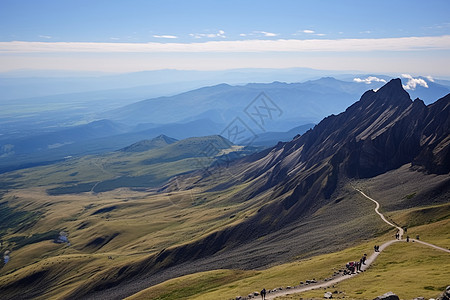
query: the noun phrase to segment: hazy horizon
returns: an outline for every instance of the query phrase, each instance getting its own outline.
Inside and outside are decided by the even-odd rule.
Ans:
[[[426,7],[420,1],[378,1],[374,6],[360,5],[358,1],[328,2],[320,5],[308,1],[254,2],[246,1],[229,1],[225,3],[202,1],[133,1],[121,2],[99,1],[57,1],[53,0],[20,2],[7,0],[0,3],[0,25],[3,29],[0,35],[0,72],[13,71],[22,69],[126,73],[148,70],[176,69],[180,70],[223,70],[247,68],[262,68],[279,69],[300,67],[334,71],[358,71],[366,73],[406,73],[415,75],[450,76],[450,72],[446,66],[450,64],[450,26],[447,15],[450,5],[449,1],[436,1]]]

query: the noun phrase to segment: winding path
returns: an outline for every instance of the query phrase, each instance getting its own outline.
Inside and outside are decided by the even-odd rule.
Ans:
[[[327,287],[340,282],[351,278],[359,274],[359,273],[349,275],[341,276],[328,281],[293,288],[272,293],[266,295],[265,299],[268,300],[274,299],[278,297],[293,294],[307,291],[315,289]],[[374,252],[366,259],[366,264],[361,267],[362,271],[365,271],[376,259],[381,252],[386,248],[395,243],[402,241],[402,237],[404,233],[403,229],[387,220],[383,214],[379,212],[380,205],[377,201],[370,197],[360,190],[355,188],[359,193],[376,204],[375,211],[381,218],[384,222],[393,227],[397,229],[400,234],[400,240],[395,239],[387,242],[381,245],[378,252]],[[419,240],[415,240],[411,239],[411,241],[417,242],[436,249],[450,253],[450,250],[428,243]],[[258,299],[259,296],[255,298]]]

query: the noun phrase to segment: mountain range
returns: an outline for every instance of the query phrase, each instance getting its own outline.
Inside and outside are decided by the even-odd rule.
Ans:
[[[279,82],[239,85],[232,86],[227,84],[206,87],[171,96],[160,97],[136,102],[136,98],[124,99],[131,93],[129,90],[120,92],[111,91],[111,97],[104,93],[61,95],[48,96],[47,98],[16,100],[3,103],[0,115],[0,164],[2,170],[9,170],[56,161],[68,156],[76,156],[99,153],[116,150],[144,139],[150,139],[163,134],[179,139],[197,136],[220,134],[237,119],[252,133],[242,143],[254,143],[259,146],[273,146],[279,141],[287,141],[297,134],[302,134],[303,130],[285,134],[293,128],[317,122],[324,117],[342,111],[351,104],[367,89],[377,89],[389,78],[385,76],[370,76],[363,80],[350,80],[351,76],[340,80],[329,77],[297,83],[285,83]],[[444,81],[431,80],[426,78],[419,78],[424,86],[417,84],[413,90],[408,90],[415,96],[426,97],[428,103],[437,95],[445,95],[449,90]],[[262,117],[267,109],[274,113],[261,125],[257,119]],[[261,107],[261,94],[265,97],[266,104]],[[16,114],[26,106],[27,114]],[[405,79],[403,85],[408,87],[409,81]],[[121,107],[119,103],[131,103]]]

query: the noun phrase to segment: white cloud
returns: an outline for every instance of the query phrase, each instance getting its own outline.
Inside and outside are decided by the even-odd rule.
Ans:
[[[434,82],[434,78],[431,76],[426,76],[426,77],[430,82]]]
[[[250,33],[241,33],[240,36],[243,37],[251,37],[249,36],[258,37],[274,37],[279,35],[280,34],[270,32],[262,31],[254,31]]]
[[[361,78],[354,78],[353,80],[354,82],[370,84],[373,82],[381,82],[386,83],[386,80],[373,76],[368,76],[368,77],[363,79]]]
[[[278,34],[269,32],[261,31],[255,31],[255,33],[257,33],[261,34],[266,37],[273,37],[278,36]]]
[[[100,43],[78,42],[26,42],[22,41],[0,42],[0,54],[11,53],[123,53],[177,52],[182,53],[215,52],[228,52],[239,53],[262,52],[352,52],[385,51],[450,50],[450,34],[445,36],[394,38],[372,39],[308,39],[304,40],[292,39],[262,40],[258,39],[227,41],[212,41],[192,43],[161,43],[157,42],[141,43]],[[219,30],[213,37],[225,37],[224,32]]]
[[[204,38],[215,38],[219,37],[222,38],[226,38],[225,33],[225,31],[221,30],[220,30],[216,33],[192,33],[188,35],[197,39]]]
[[[52,36],[46,35],[40,35],[37,37],[47,39],[52,39]]]
[[[159,38],[172,39],[176,39],[179,37],[172,35],[153,35],[154,38]]]
[[[317,33],[313,30],[306,29],[304,30],[298,31],[295,33],[291,35],[295,35],[294,36],[306,34],[310,35],[319,36],[324,36],[327,34],[321,33]]]
[[[424,79],[420,78],[413,78],[411,75],[407,74],[401,74],[402,77],[409,80],[407,82],[403,87],[405,90],[415,90],[418,85],[423,87],[428,88],[428,84],[427,83]]]

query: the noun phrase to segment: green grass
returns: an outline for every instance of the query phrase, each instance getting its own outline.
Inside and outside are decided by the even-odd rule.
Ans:
[[[50,195],[72,194],[88,192],[94,187],[94,192],[103,192],[123,187],[155,187],[162,184],[172,177],[176,175],[207,167],[218,158],[214,157],[224,152],[243,153],[242,149],[232,146],[225,140],[217,135],[207,137],[186,139],[163,147],[141,152],[114,152],[102,155],[90,155],[75,159],[66,160],[55,164],[16,171],[0,175],[0,181],[3,186],[22,188],[42,186],[49,186],[48,191]]]
[[[346,299],[372,299],[389,291],[391,291],[398,295],[401,299],[412,299],[418,297],[435,298],[445,290],[449,283],[450,270],[444,266],[450,265],[450,257],[447,253],[429,248],[420,244],[414,243],[396,243],[382,252],[375,263],[371,266],[369,270],[362,274],[346,281],[336,284],[335,287],[327,289],[327,291],[339,291],[344,292]],[[296,296],[291,298],[287,297],[279,299],[299,299],[297,297],[322,299],[325,290],[298,293]]]
[[[8,205],[8,201],[3,201],[5,202],[0,202],[0,237],[7,234],[10,231],[20,232],[21,231],[31,227],[40,217],[41,213],[32,211],[22,210],[18,210]],[[14,197],[6,197],[10,201],[15,201]]]
[[[399,295],[403,299],[410,299],[421,296],[430,298],[435,297],[447,286],[450,273],[445,266],[450,264],[450,256],[446,253],[432,249],[417,243],[399,243],[391,246],[384,251],[370,269],[361,275],[338,284],[328,292],[341,291],[334,297],[344,297],[348,299],[372,299],[391,290]],[[254,291],[260,291],[263,287],[267,289],[298,285],[300,281],[314,278],[320,280],[331,276],[334,271],[343,267],[347,261],[353,260],[364,252],[371,253],[373,244],[381,244],[386,241],[392,239],[391,234],[386,234],[369,242],[334,253],[322,255],[277,266],[247,274],[243,279],[226,277],[222,278],[222,286],[216,288],[207,273],[200,273],[174,279],[143,291],[129,298],[134,300],[139,299],[170,299],[179,286],[184,286],[190,282],[197,286],[202,286],[202,289],[193,289],[196,294],[191,293],[188,299],[204,300],[231,299],[239,295],[244,296]],[[447,248],[450,240],[450,218],[438,222],[410,228],[408,231],[421,234],[421,239]],[[292,299],[309,298],[322,299],[324,290],[302,293],[292,296],[287,296],[279,299]]]
[[[267,289],[298,285],[300,281],[305,281],[310,279],[314,279],[318,280],[330,277],[334,272],[344,267],[346,262],[358,258],[362,253],[371,251],[372,246],[372,242],[370,242],[334,253],[316,256],[311,258],[288,263],[262,270],[254,271],[246,271],[242,277],[223,276],[220,278],[221,286],[216,286],[215,277],[209,276],[216,273],[206,272],[194,274],[174,279],[163,283],[145,290],[129,298],[134,300],[141,299],[177,299],[171,297],[176,293],[181,286],[188,291],[191,283],[194,287],[189,295],[189,299],[204,300],[231,299],[239,295],[245,296],[254,291],[260,291],[263,287]],[[240,271],[232,270],[226,270],[227,274]],[[218,270],[214,272],[226,272],[223,270]]]
[[[60,230],[53,230],[48,232],[33,234],[30,236],[14,236],[8,239],[7,241],[10,246],[9,249],[14,250],[19,249],[25,246],[47,240],[55,240],[58,238]]]
[[[208,291],[217,289],[230,282],[249,277],[256,273],[255,271],[227,270],[216,270],[214,271],[204,272],[185,276],[180,279],[174,279],[142,291],[126,299],[130,300],[139,299],[171,300],[186,299],[191,299],[197,295],[200,295]]]
[[[409,228],[410,227],[433,223],[450,218],[450,203],[445,203],[445,204],[426,206],[416,207],[408,209],[391,212],[385,214],[390,217],[393,221]]]

